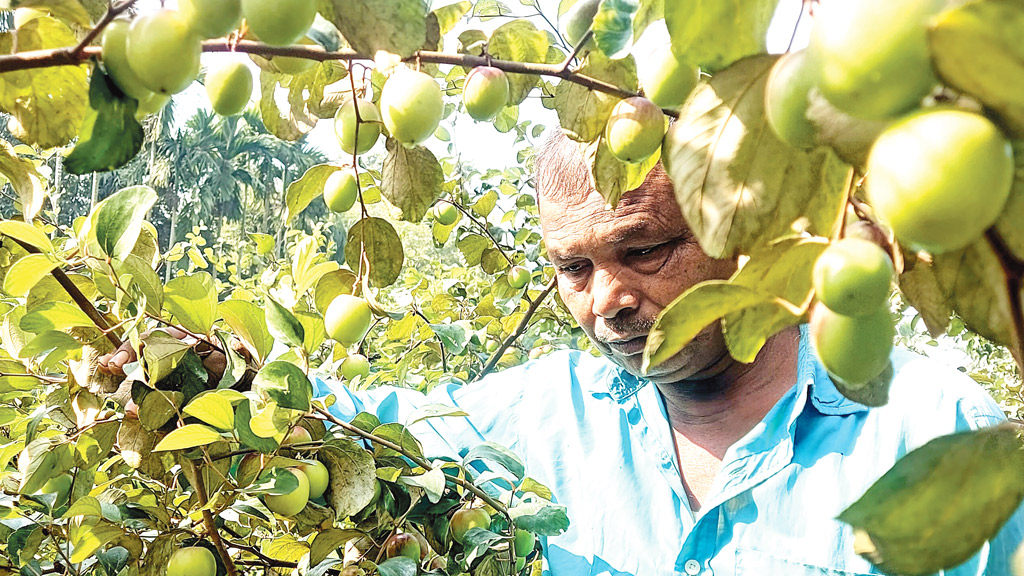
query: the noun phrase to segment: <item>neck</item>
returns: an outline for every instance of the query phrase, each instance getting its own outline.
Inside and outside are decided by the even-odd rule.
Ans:
[[[799,347],[799,328],[793,327],[770,338],[753,363],[743,364],[732,360],[727,356],[720,362],[721,368],[710,377],[657,386],[664,400],[670,424],[678,442],[683,441],[700,447],[720,460],[728,448],[751,430],[795,383],[797,375],[797,359]]]

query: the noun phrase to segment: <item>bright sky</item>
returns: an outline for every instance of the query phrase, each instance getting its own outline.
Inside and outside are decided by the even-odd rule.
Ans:
[[[451,135],[464,159],[478,168],[502,168],[515,164],[514,134],[500,134],[490,123],[478,123],[465,115],[459,115]],[[801,0],[781,0],[768,36],[768,47],[770,52],[782,52],[786,50],[802,5]],[[320,122],[309,136],[309,140],[333,160],[344,161],[335,140],[331,121],[325,120]],[[184,121],[200,106],[208,106],[203,87],[194,85],[185,92],[174,97],[179,109],[178,117]],[[638,65],[642,68],[647,60],[641,55],[668,42],[667,30],[661,23],[648,29],[634,50],[638,57]],[[530,98],[520,107],[520,120],[526,118],[549,127],[557,125],[557,119],[554,112],[542,107],[538,98]],[[454,39],[461,30],[470,26],[487,30],[492,29],[505,21],[498,19],[485,23],[475,20],[468,24],[464,20],[449,37]],[[213,65],[233,58],[250,63],[246,55],[208,54],[204,56],[204,65]],[[811,20],[805,14],[793,46],[797,48],[806,45]],[[557,13],[558,0],[540,0],[543,10],[553,22]],[[141,0],[139,6],[141,11],[153,10],[160,7],[160,0]],[[533,10],[508,0],[508,6],[525,14]],[[433,139],[428,145],[440,154],[445,144]],[[455,0],[432,0],[433,8],[451,4]],[[170,8],[176,7],[178,0],[167,0],[164,4]],[[258,74],[258,69],[252,64],[254,74]],[[544,25],[538,18],[538,26]]]

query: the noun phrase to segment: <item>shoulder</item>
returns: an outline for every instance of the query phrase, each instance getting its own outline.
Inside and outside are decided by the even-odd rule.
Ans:
[[[607,391],[607,383],[617,372],[617,367],[607,359],[577,350],[560,350],[528,362],[493,373],[467,388],[481,387],[490,391],[498,389],[521,392],[530,389],[544,388],[549,393],[579,389],[589,391]]]
[[[893,353],[892,361],[895,374],[890,389],[889,404],[872,411],[875,416],[891,425],[899,425],[906,443],[911,448],[922,444],[935,437],[960,431],[976,429],[996,425],[1005,420],[1005,416],[1000,408],[985,389],[967,375],[937,360],[923,356],[907,350],[899,349]]]

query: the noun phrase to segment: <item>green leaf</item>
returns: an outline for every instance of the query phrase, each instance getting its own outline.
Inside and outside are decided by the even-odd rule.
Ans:
[[[339,269],[338,264],[332,260],[328,260],[324,254],[319,251],[319,244],[315,236],[307,236],[300,241],[292,253],[292,278],[295,288],[295,293],[300,295],[305,293],[310,289],[325,275]]]
[[[665,0],[640,0],[636,14],[633,23],[633,41],[636,42],[640,38],[650,25],[664,18],[664,12]]]
[[[994,225],[995,231],[1006,245],[1008,250],[1019,259],[1024,260],[1024,228],[1020,224],[1024,219],[1024,140],[1013,142],[1013,148],[1015,168],[1014,177],[1011,192],[999,218]]]
[[[65,22],[75,24],[82,27],[88,27],[92,22],[89,12],[83,4],[82,0],[21,0],[16,3],[17,7],[35,7],[39,9],[47,11],[53,17]],[[3,8],[7,9],[10,5],[10,1],[8,0]]]
[[[0,87],[0,110],[12,115],[9,128],[16,138],[27,144],[47,149],[65,145],[77,137],[86,111],[88,98],[87,65],[64,66],[5,72]],[[14,54],[16,43],[18,52],[74,47],[80,41],[68,26],[53,18],[42,17],[31,21],[17,31],[0,34],[0,54]]]
[[[524,19],[515,19],[497,28],[492,34],[487,45],[489,52],[494,59],[524,62],[545,63],[548,51],[549,41],[547,34],[537,29],[533,23]],[[519,105],[524,101],[531,90],[537,85],[539,78],[533,75],[515,74],[507,74],[510,85],[509,106]]]
[[[328,468],[330,481],[325,497],[329,505],[335,510],[336,518],[343,519],[358,512],[367,506],[373,499],[377,481],[374,458],[361,446],[353,441],[345,439],[336,439],[331,441],[317,452],[318,459]]]
[[[208,391],[193,398],[183,409],[183,413],[196,418],[220,430],[229,431],[234,428],[234,411],[231,401],[224,395],[216,391]]]
[[[424,458],[422,448],[418,440],[408,431],[406,427],[396,423],[387,423],[376,427],[372,431],[373,434],[396,445],[401,447],[406,453],[418,458]],[[375,446],[375,452],[378,456],[383,455],[399,455],[395,450],[382,446]]]
[[[97,205],[90,217],[90,236],[94,235],[100,247],[106,255],[112,258],[123,260],[130,254],[138,239],[146,213],[152,208],[158,198],[156,192],[147,186],[134,186],[117,191]]]
[[[266,314],[267,326],[271,335],[289,346],[302,346],[304,337],[304,330],[302,325],[291,312],[269,296],[265,299],[267,303]]]
[[[434,202],[443,196],[444,171],[434,154],[424,147],[407,148],[389,137],[386,142],[387,154],[382,168],[380,188],[382,194],[396,210],[395,218],[411,222],[420,222]]]
[[[440,35],[443,36],[451,31],[462,17],[469,13],[473,8],[473,2],[467,0],[464,0],[439,8],[433,11],[438,22]]]
[[[423,0],[326,0],[320,3],[321,15],[336,25],[344,37],[355,50],[372,58],[380,50],[406,57],[421,49],[427,39],[426,19],[428,14],[428,3]]]
[[[73,503],[70,507],[61,517],[65,519],[70,519],[84,516],[102,518],[103,514],[101,503],[94,496],[85,496]]]
[[[261,233],[248,233],[248,237],[256,243],[256,250],[258,255],[265,256],[269,254],[274,250],[276,242],[273,236]]]
[[[7,236],[35,247],[43,252],[50,253],[54,252],[54,248],[49,238],[43,230],[31,224],[22,221],[10,220],[4,220],[0,222],[0,235]]]
[[[171,432],[160,441],[154,449],[155,452],[164,451],[181,450],[209,444],[221,440],[222,438],[221,434],[215,430],[207,426],[199,424],[188,424]]]
[[[764,89],[767,76],[776,57],[759,56],[741,60],[696,88],[682,108],[679,119],[670,128],[664,144],[663,160],[675,186],[676,196],[687,222],[707,254],[716,258],[727,258],[756,251],[774,239],[802,232],[829,238],[839,223],[844,205],[847,168],[826,148],[803,152],[781,143],[767,126],[764,109]]]
[[[803,315],[794,313],[793,307],[805,311],[811,300],[812,292],[812,275],[814,264],[828,244],[827,240],[820,238],[795,237],[776,242],[765,251],[752,255],[742,269],[730,280],[734,284],[741,285],[790,303],[792,307],[784,306],[776,302],[763,303],[726,314],[723,320],[723,333],[731,355],[740,362],[749,363],[753,361],[769,337],[786,328],[801,323]]]
[[[621,99],[616,96],[592,90],[581,85],[563,80],[555,88],[554,103],[561,128],[571,139],[581,142],[593,142],[601,136],[613,108]],[[616,85],[628,91],[636,91],[638,87],[636,64],[632,56],[613,61],[599,52],[590,52],[579,70],[581,74]]]
[[[1017,0],[985,0],[965,3],[938,16],[930,31],[929,37],[934,66],[945,84],[974,96],[1001,117],[1004,129],[1008,129],[1014,138],[1024,137],[1024,72],[1024,47],[1019,40],[1024,32],[1024,14]]]
[[[501,466],[515,476],[516,480],[521,480],[525,474],[525,467],[521,460],[512,452],[508,449],[502,446],[492,442],[485,442],[476,446],[467,453],[463,460],[464,465],[468,465],[472,462],[478,460],[483,460],[495,463]]]
[[[440,339],[446,351],[453,354],[462,354],[464,351],[468,342],[468,335],[465,328],[456,324],[431,324],[430,328]]]
[[[280,407],[309,412],[312,395],[312,385],[306,375],[296,365],[283,361],[273,361],[262,367],[253,380],[253,389],[265,395],[276,402]]]
[[[49,302],[35,308],[21,319],[20,326],[22,330],[38,334],[48,330],[63,330],[77,326],[93,326],[93,322],[78,306],[63,302]]]
[[[129,254],[124,261],[114,260],[113,265],[123,287],[133,286],[138,288],[145,297],[146,311],[155,315],[159,315],[163,307],[164,295],[164,284],[148,261],[134,254]]]
[[[68,334],[62,331],[51,330],[40,333],[19,350],[19,358],[32,358],[48,354],[40,363],[48,367],[55,363],[74,356],[81,350],[82,344]]]
[[[596,142],[586,146],[585,153],[591,168],[590,173],[594,187],[605,199],[608,206],[615,206],[624,193],[637,188],[645,181],[650,171],[657,165],[661,158],[661,149],[644,161],[639,163],[626,163],[613,156],[602,135]]]
[[[557,536],[569,528],[569,521],[565,507],[542,501],[534,501],[520,504],[509,508],[509,514],[518,528],[529,531],[542,536]]]
[[[102,548],[117,539],[125,535],[124,531],[119,527],[109,522],[93,518],[89,518],[71,522],[69,529],[68,543],[74,548],[69,558],[72,563],[80,563],[92,557]]]
[[[709,73],[719,72],[743,57],[766,52],[767,31],[779,0],[738,0],[727,2],[716,0],[674,0],[664,3],[664,14],[674,52],[682,61],[693,62]]]
[[[416,576],[418,569],[417,563],[413,559],[403,556],[397,556],[385,560],[378,565],[377,569],[379,576]]]
[[[614,59],[621,58],[628,54],[632,46],[633,32],[633,18],[639,7],[638,0],[602,0],[592,26],[594,39],[601,51],[609,57]]]
[[[7,178],[11,186],[18,195],[21,205],[21,212],[27,220],[35,217],[41,209],[46,196],[45,186],[35,164],[30,160],[19,157],[12,145],[5,140],[0,139],[0,174]]]
[[[346,542],[364,536],[363,532],[353,529],[328,528],[328,529],[318,531],[313,538],[310,547],[310,566],[315,566],[327,558],[335,549],[342,548]]]
[[[1022,294],[1010,294],[1007,289],[1007,274],[995,249],[988,238],[983,237],[964,249],[933,256],[932,271],[949,304],[971,330],[997,343],[1012,349],[1017,345],[1012,322],[1012,298],[1020,298]]]
[[[18,465],[21,476],[21,481],[18,489],[20,494],[29,494],[39,491],[47,481],[65,472],[74,466],[73,450],[66,439],[58,436],[38,438],[29,443],[22,452],[18,460]]]
[[[250,425],[252,418],[252,409],[250,401],[244,401],[239,403],[235,410],[234,428],[240,442],[247,447],[261,452],[267,454],[271,453],[279,447],[278,441],[272,438],[268,438],[257,436],[253,431]]]
[[[146,430],[154,431],[158,430],[175,418],[184,400],[184,394],[177,391],[155,390],[146,394],[139,402],[139,408],[138,413],[140,422]]]
[[[322,196],[326,182],[333,173],[341,169],[340,167],[328,164],[321,164],[310,168],[297,180],[288,186],[285,199],[286,205],[285,222],[289,223],[308,206],[311,201],[318,197]]]
[[[218,312],[236,336],[238,336],[254,356],[258,362],[263,362],[271,351],[274,341],[267,328],[264,309],[251,302],[240,300],[228,300],[218,304]]]
[[[144,138],[143,130],[136,117],[138,102],[122,94],[113,84],[110,78],[97,67],[93,72],[89,92],[89,104],[77,143],[65,160],[65,167],[69,173],[80,175],[92,172],[107,172],[124,166],[141,151]]]
[[[394,283],[399,277],[404,261],[404,252],[401,239],[391,223],[381,218],[370,217],[359,220],[350,228],[345,249],[345,260],[355,269],[360,268],[360,255],[364,250],[369,264],[369,279],[376,287],[385,287]]]
[[[853,526],[856,532],[868,535],[868,539],[860,540],[854,549],[886,572],[912,576],[929,574],[961,564],[975,554],[985,542],[994,537],[1024,499],[1024,485],[1020,480],[1024,470],[1024,449],[1020,432],[1010,427],[998,427],[944,436],[933,440],[903,457],[856,502],[840,514],[839,519]]]
[[[154,384],[160,382],[176,368],[190,348],[187,344],[161,330],[155,330],[145,338],[145,345],[142,350],[142,360],[149,377],[149,381]]]
[[[7,272],[4,278],[4,292],[11,296],[22,297],[45,276],[58,266],[57,262],[52,261],[50,256],[43,254],[29,254],[16,261]]]
[[[314,299],[316,308],[321,314],[325,313],[327,308],[336,296],[343,294],[351,294],[356,281],[356,276],[351,270],[345,269],[338,269],[321,276],[316,285],[314,292]]]
[[[749,288],[724,281],[713,280],[700,283],[692,287],[667,306],[659,315],[654,326],[649,334],[644,352],[643,368],[645,372],[670,358],[682,349],[707,326],[727,314],[770,300],[768,296]]]
[[[217,316],[218,307],[216,291],[213,278],[206,272],[198,272],[191,275],[181,276],[172,279],[165,287],[165,307],[187,330],[199,334],[208,334]]]
[[[75,448],[76,465],[86,469],[96,465],[108,457],[114,444],[119,427],[119,422],[106,422],[97,424],[81,433],[75,443]]]

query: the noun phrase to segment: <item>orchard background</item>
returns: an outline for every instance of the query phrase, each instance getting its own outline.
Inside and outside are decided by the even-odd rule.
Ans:
[[[313,400],[311,376],[342,378],[352,390],[392,384],[426,391],[455,380],[467,383],[559,348],[592,349],[559,301],[540,239],[532,178],[535,149],[551,128],[563,130],[585,150],[594,186],[613,204],[663,157],[685,215],[706,252],[745,263],[734,278],[691,288],[663,313],[645,352],[650,363],[671,355],[709,322],[722,320],[733,356],[750,362],[771,333],[833,312],[814,265],[827,248],[865,237],[882,253],[884,301],[875,312],[885,338],[954,364],[986,386],[1014,422],[1022,417],[1024,176],[1009,150],[1024,134],[1024,9],[1011,0],[961,2],[865,0],[843,10],[814,2],[659,0],[538,1],[282,0],[288,19],[268,0],[165,3],[128,0],[6,0],[0,32],[0,197],[0,574],[146,575],[280,573],[416,575],[541,573],[539,543],[567,528],[566,512],[508,449],[484,443],[460,460],[428,460],[408,427],[430,418],[463,416],[450,406],[428,406],[406,423],[382,423],[368,413],[340,423],[326,411],[334,398]],[[956,565],[978,550],[1024,498],[1024,457],[1015,427],[933,441],[896,467],[916,481],[882,480],[842,517],[859,531],[858,550],[889,574],[925,574]],[[959,221],[936,224],[939,230],[975,230],[962,246],[936,246],[901,230],[869,168],[873,143],[915,114],[930,120],[949,109],[963,110],[1005,148],[1006,184],[986,221],[958,201],[988,192],[954,189]],[[408,102],[381,101],[392,78],[418,83],[440,105],[413,109],[413,122],[376,116],[380,107],[400,116]],[[887,401],[887,354],[875,372],[860,379],[837,373],[840,391],[868,405]],[[142,353],[123,379],[96,371],[97,358],[126,341]],[[496,106],[490,82],[479,99],[463,92],[471,69],[508,81]],[[336,301],[372,310],[372,325],[337,324],[328,309]],[[842,43],[836,25],[870,24],[878,41]],[[872,171],[914,174],[931,168],[907,156]],[[950,143],[941,182],[958,180],[956,159],[974,153]],[[936,516],[900,514],[907,501],[927,499]],[[227,356],[224,374],[203,367],[212,350]],[[824,363],[835,375],[844,363],[822,349]],[[291,32],[290,16],[318,13]],[[383,131],[368,147],[343,145]],[[159,33],[131,35],[144,21]],[[839,356],[863,352],[856,341]],[[633,156],[644,139],[655,148]]]

